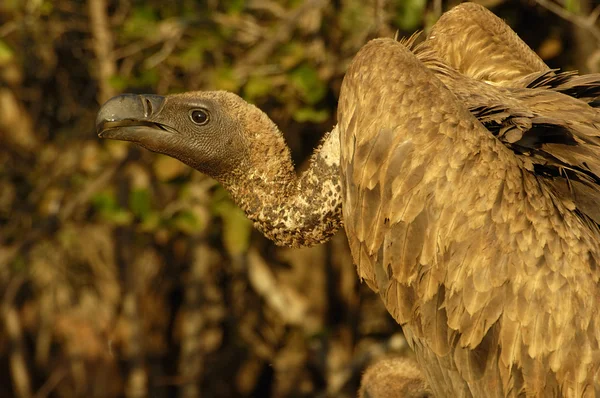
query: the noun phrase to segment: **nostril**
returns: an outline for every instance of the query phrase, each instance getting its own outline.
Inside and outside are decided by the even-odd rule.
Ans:
[[[152,115],[153,111],[153,107],[151,101],[146,97],[144,98],[145,102],[145,108],[146,117]]]
[[[146,118],[151,118],[156,116],[160,111],[165,98],[161,96],[148,94],[140,94],[138,96],[139,100],[138,104],[143,108],[144,116]]]

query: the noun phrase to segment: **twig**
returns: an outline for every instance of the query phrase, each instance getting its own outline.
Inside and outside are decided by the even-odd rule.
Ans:
[[[160,50],[146,59],[144,63],[145,67],[149,69],[154,67],[160,63],[171,54],[185,32],[186,24],[181,20],[174,18],[162,21],[158,24],[156,32],[142,40],[134,42],[121,48],[115,50],[112,57],[116,60],[127,58],[139,53],[144,50],[151,48],[160,44],[162,45]]]
[[[113,55],[113,42],[106,12],[107,7],[105,0],[88,0],[89,14],[93,39],[93,48],[96,56],[98,67],[98,77],[99,85],[98,102],[102,103],[114,95],[114,90],[110,83],[110,78],[115,74],[116,68]]]
[[[85,203],[97,192],[104,187],[124,163],[124,160],[113,165],[101,173],[101,175],[91,182],[74,198],[63,206],[57,218],[63,222],[71,218],[74,212],[81,204]],[[44,227],[35,229],[22,240],[8,247],[0,247],[0,269],[6,268],[14,259],[34,242],[40,239],[52,231],[52,223]]]
[[[72,199],[63,206],[59,214],[59,219],[63,222],[71,218],[75,210],[81,205],[88,202],[92,196],[104,187],[112,178],[123,163],[119,162],[120,163],[113,164],[103,171],[100,175],[90,182]]]
[[[600,5],[599,5],[594,8],[594,9],[590,14],[588,17],[588,21],[590,25],[594,25],[600,16]]]
[[[198,246],[194,251],[189,277],[184,280],[184,293],[185,319],[182,323],[182,331],[179,362],[178,364],[179,374],[182,378],[179,396],[183,398],[201,397],[198,381],[202,374],[204,362],[202,342],[202,334],[205,329],[206,317],[203,305],[202,288],[210,267],[210,249],[202,242],[197,242]]]
[[[145,60],[144,65],[147,69],[151,69],[155,67],[159,64],[163,62],[173,51],[180,40],[183,34],[183,29],[179,29],[171,38],[164,42],[160,50]]]
[[[375,32],[379,32],[382,26],[385,22],[386,16],[386,10],[385,12],[386,5],[386,1],[384,0],[375,0],[374,5],[374,20],[375,26],[374,30]]]
[[[134,287],[129,283],[128,291],[123,295],[123,313],[124,321],[128,323],[127,325],[129,332],[126,338],[126,359],[130,366],[125,383],[125,397],[130,398],[147,397],[148,389],[148,375],[144,365],[144,349],[142,343],[143,332],[141,329],[141,324],[138,302],[138,297]],[[128,280],[131,281],[133,275],[129,275]],[[133,270],[129,270],[129,274],[133,274]]]
[[[17,22],[15,21],[9,21],[0,27],[0,37],[4,37],[17,30],[18,26]]]
[[[44,398],[48,397],[61,381],[68,375],[68,371],[63,366],[53,372],[50,376],[36,393],[34,398]]]
[[[433,5],[433,9],[435,20],[437,21],[440,17],[441,16],[443,11],[442,6],[442,1],[440,0],[434,0]]]
[[[27,368],[21,324],[18,313],[14,307],[14,299],[20,288],[24,282],[24,278],[16,275],[10,282],[7,288],[2,305],[2,316],[4,323],[6,335],[8,336],[11,345],[10,362],[10,372],[16,396],[20,398],[28,398],[32,396],[31,389],[31,383]]]
[[[323,7],[328,3],[324,0],[305,0],[302,5],[288,12],[284,18],[279,23],[274,33],[256,46],[245,56],[241,58],[242,62],[238,63],[234,68],[236,75],[244,79],[253,68],[255,64],[262,63],[270,56],[279,44],[288,40],[301,18],[306,12]]]
[[[536,3],[545,8],[551,12],[564,19],[591,33],[600,45],[600,29],[595,24],[596,21],[600,12],[597,7],[588,17],[583,17],[570,12],[559,5],[548,0],[536,0]]]

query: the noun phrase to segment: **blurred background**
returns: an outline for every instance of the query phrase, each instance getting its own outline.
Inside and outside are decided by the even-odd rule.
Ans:
[[[355,397],[360,376],[369,362],[385,354],[409,355],[399,327],[391,320],[377,297],[358,281],[342,232],[326,245],[299,250],[275,247],[257,232],[214,181],[168,157],[156,155],[128,143],[99,141],[94,130],[95,114],[103,101],[122,92],[166,93],[211,89],[232,90],[265,110],[285,134],[300,169],[323,134],[335,124],[336,101],[345,69],[354,54],[370,38],[426,30],[457,1],[423,0],[174,0],[1,0],[0,5],[0,397]],[[505,19],[550,66],[589,72],[600,71],[600,7],[591,0],[490,0],[480,2]]]

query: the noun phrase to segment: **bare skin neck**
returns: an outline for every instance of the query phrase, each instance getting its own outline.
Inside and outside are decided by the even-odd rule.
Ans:
[[[325,136],[321,146],[313,152],[308,169],[298,176],[294,170],[289,150],[281,134],[272,123],[258,123],[268,131],[259,131],[249,138],[249,154],[238,169],[218,179],[232,195],[234,201],[254,223],[255,227],[278,245],[296,247],[310,246],[327,241],[342,225],[341,198],[341,190],[339,178],[339,139],[337,127]]]

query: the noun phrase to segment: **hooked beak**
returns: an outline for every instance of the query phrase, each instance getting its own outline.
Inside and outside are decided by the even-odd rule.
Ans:
[[[154,121],[155,117],[161,110],[164,103],[165,97],[154,95],[146,95],[124,94],[109,99],[101,108],[98,113],[96,120],[96,130],[99,137],[104,138],[137,142],[151,141],[159,138],[156,133],[163,134],[170,131],[161,124]]]

